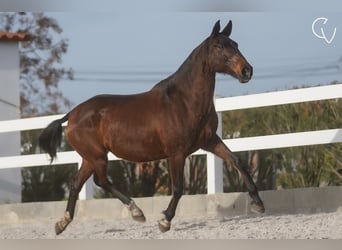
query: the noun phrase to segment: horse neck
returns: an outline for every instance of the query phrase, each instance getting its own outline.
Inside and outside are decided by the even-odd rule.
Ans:
[[[210,70],[208,62],[208,43],[206,39],[205,41],[192,51],[192,52],[189,56],[179,68],[173,76],[174,83],[179,92],[183,93],[184,97],[188,100],[194,100],[197,106],[200,99],[202,104],[206,106],[211,105],[213,99],[215,84],[215,73]]]

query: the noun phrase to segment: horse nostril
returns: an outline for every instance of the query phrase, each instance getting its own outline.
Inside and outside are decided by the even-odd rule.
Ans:
[[[241,70],[243,71],[241,72],[243,77],[251,79],[250,78],[252,77],[253,71],[252,67],[245,67]]]

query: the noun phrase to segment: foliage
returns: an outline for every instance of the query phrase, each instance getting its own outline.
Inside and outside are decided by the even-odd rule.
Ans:
[[[121,161],[114,161],[109,163],[108,170],[108,175],[113,184],[119,191],[132,197],[150,197],[156,195],[170,195],[171,191],[170,178],[169,179],[167,160],[161,160],[152,162],[140,163],[135,163],[119,160]],[[184,185],[185,193],[190,194],[206,193],[206,177],[205,156],[192,156],[187,158],[185,166],[185,181]],[[110,195],[99,189],[95,196],[97,198],[105,198],[110,197]]]
[[[259,189],[289,188],[304,187],[316,187],[324,185],[340,185],[342,181],[341,168],[342,170],[342,146],[340,142],[335,144],[308,146],[282,149],[266,150],[254,152],[246,152],[238,153],[239,156],[248,167],[256,182]],[[224,136],[229,138],[268,135],[274,134],[289,133],[327,129],[339,128],[342,124],[342,110],[341,99],[331,100],[309,102],[253,109],[241,110],[226,112],[223,115],[223,124]],[[227,177],[225,184],[225,190],[234,191],[240,191],[245,190],[240,177],[229,165],[225,169]],[[251,161],[251,153],[258,155],[256,161]]]
[[[77,164],[70,164],[68,165],[46,166],[27,168],[23,168],[21,172],[22,174],[22,202],[54,201],[64,200],[67,195],[68,195],[70,183],[77,171]],[[38,148],[38,142],[37,138],[42,130],[34,130],[32,131],[24,131],[21,133],[22,147],[22,154],[35,154]],[[62,145],[62,150],[65,151],[71,150],[70,144],[69,146],[64,138]]]
[[[73,78],[73,71],[62,67],[62,56],[67,53],[68,45],[68,41],[61,36],[63,30],[53,18],[49,17],[42,13],[0,13],[0,30],[8,32],[18,33],[22,32],[29,35],[30,40],[20,43],[19,51],[20,55],[20,90],[21,112],[22,117],[27,117],[40,115],[53,114],[64,112],[70,108],[70,103],[62,94],[58,88],[59,81],[64,77],[71,79]],[[41,166],[43,167],[27,168],[22,168],[22,202],[36,201],[63,200],[68,191],[68,184],[73,175],[76,171],[76,166]],[[40,130],[33,131],[25,131],[21,133],[21,150],[22,154],[32,154],[38,152],[37,140]],[[64,149],[68,146],[64,144]]]
[[[185,193],[188,194],[202,194],[207,193],[207,175],[206,160],[206,156],[201,155],[198,155],[194,156],[188,157],[185,168]]]
[[[75,174],[77,170],[77,165],[73,164],[74,165],[52,166],[46,166],[38,167],[26,168],[26,171],[22,171],[22,202],[54,201],[64,200],[69,191],[69,182],[66,180],[70,180]]]
[[[62,112],[70,107],[70,103],[62,94],[58,88],[59,81],[64,77],[71,79],[73,78],[73,70],[62,68],[62,57],[67,51],[68,45],[68,41],[61,37],[62,29],[58,24],[56,20],[41,13],[28,13],[24,12],[16,13],[11,13],[5,12],[0,14],[0,30],[8,32],[22,32],[28,34],[31,38],[29,41],[21,42],[20,52],[20,62],[21,110],[22,116],[34,116],[46,114],[54,114]]]

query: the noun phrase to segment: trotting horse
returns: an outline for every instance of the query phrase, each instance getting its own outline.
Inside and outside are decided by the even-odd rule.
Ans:
[[[165,232],[170,229],[177,205],[183,193],[183,181],[185,158],[200,148],[213,153],[235,167],[241,174],[249,192],[252,209],[258,212],[264,212],[264,205],[260,198],[255,184],[246,169],[216,134],[218,120],[213,101],[216,73],[226,73],[245,83],[251,79],[253,71],[252,67],[240,52],[237,43],[230,38],[232,27],[231,20],[220,33],[220,22],[217,20],[209,37],[196,47],[175,73],[158,83],[150,90],[144,93],[131,95],[98,95],[80,104],[60,119],[54,121],[43,130],[39,138],[39,144],[42,149],[49,154],[52,161],[56,156],[56,151],[61,142],[62,130],[62,123],[68,121],[66,135],[69,142],[82,158],[82,164],[72,184],[64,217],[55,226],[56,234],[63,232],[74,217],[74,212],[77,198],[83,184],[92,174],[96,184],[116,197],[130,210],[133,219],[143,222],[145,217],[142,211],[131,198],[118,191],[106,176],[106,172],[108,160],[107,155],[109,151],[123,159],[135,162],[144,162],[167,158],[168,162],[172,186],[172,198],[162,217],[158,222],[161,231]]]

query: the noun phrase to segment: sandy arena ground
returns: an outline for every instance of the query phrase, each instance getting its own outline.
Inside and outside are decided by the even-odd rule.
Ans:
[[[255,215],[228,217],[208,217],[186,218],[174,218],[171,230],[165,233],[161,233],[158,228],[157,221],[152,221],[148,220],[144,223],[136,222],[130,219],[122,219],[114,221],[90,220],[78,220],[77,217],[61,235],[55,237],[54,228],[55,221],[23,223],[17,224],[0,224],[0,239],[110,239],[342,239],[342,211],[331,213],[307,214],[283,215]]]

